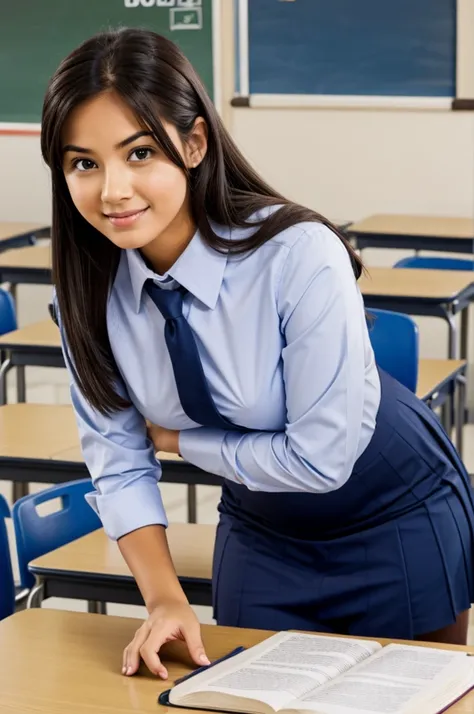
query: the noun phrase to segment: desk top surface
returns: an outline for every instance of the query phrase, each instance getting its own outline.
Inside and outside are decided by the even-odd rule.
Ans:
[[[106,575],[118,578],[132,578],[131,573],[121,554],[116,542],[110,540],[101,528],[31,562],[31,566],[34,573],[62,572]],[[166,531],[174,563],[178,576],[211,580],[212,576],[212,559],[216,529],[214,525],[203,524],[171,523]]]
[[[59,405],[24,403],[0,406],[0,461],[2,457],[33,459],[52,459],[61,461],[82,462],[83,458],[80,450],[78,430],[73,409],[68,405]],[[158,452],[158,457],[163,460],[183,460],[179,456],[165,452]]]
[[[7,250],[0,254],[0,268],[38,269],[42,269],[46,270],[51,269],[51,245],[35,245],[15,249]]]
[[[83,460],[79,444],[79,437],[74,410],[67,404],[30,404],[7,404],[0,407],[0,461],[2,457],[32,459],[53,459],[59,461],[67,461],[82,462]],[[170,461],[182,461],[182,457],[162,451],[158,451],[158,458]]]
[[[183,643],[172,643],[166,646],[163,657],[169,672],[169,680],[165,682],[150,674],[143,664],[138,675],[130,678],[123,677],[120,672],[123,649],[132,639],[140,621],[136,619],[43,609],[31,609],[16,614],[0,623],[0,673],[1,711],[17,714],[32,712],[36,714],[126,714],[158,714],[167,710],[157,707],[157,695],[168,688],[173,681],[190,671],[193,667]],[[221,657],[239,645],[250,647],[271,636],[271,632],[202,625],[202,634],[206,651],[211,660]],[[449,709],[450,714],[471,714],[474,709],[474,693],[470,693]],[[182,714],[196,714],[191,710],[181,709]],[[473,652],[473,648],[453,648]]]
[[[25,403],[27,404],[11,404],[0,407],[0,456],[7,457],[43,459],[52,459],[56,453],[78,447],[79,439],[74,412],[70,405],[50,405]]]
[[[466,364],[466,360],[434,359],[420,359],[416,394],[421,399],[434,392],[441,385],[450,379],[452,375],[459,373]]]
[[[362,294],[366,296],[396,297],[444,302],[451,302],[474,283],[474,271],[462,271],[400,268],[371,267],[359,280],[359,284]]]
[[[366,218],[351,225],[348,229],[350,233],[408,236],[419,236],[437,238],[446,238],[474,240],[474,218],[454,217],[445,217],[414,215],[378,214]]]
[[[39,223],[19,222],[0,221],[0,242],[4,240],[8,240],[12,238],[28,235],[32,235],[38,232],[44,232],[48,227],[47,225]]]
[[[0,336],[0,345],[8,348],[21,347],[52,347],[61,349],[61,345],[59,329],[51,318],[37,323],[34,323],[6,334]]]

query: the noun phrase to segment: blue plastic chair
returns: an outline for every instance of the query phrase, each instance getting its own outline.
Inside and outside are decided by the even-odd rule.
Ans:
[[[4,498],[0,494],[0,620],[13,614],[15,609],[15,591],[8,537],[5,519],[10,517],[10,511],[7,503]]]
[[[367,308],[369,334],[377,363],[382,369],[400,382],[413,392],[416,392],[418,373],[419,341],[418,327],[412,318],[404,314],[383,310]]]
[[[17,329],[17,323],[13,298],[9,292],[0,288],[0,335],[2,335]]]
[[[36,581],[28,568],[28,563],[37,558],[101,527],[100,519],[85,500],[85,494],[93,490],[91,479],[82,479],[77,481],[56,485],[36,494],[30,494],[18,500],[13,506],[12,513],[17,546],[21,586],[31,589]],[[61,510],[41,517],[37,510],[39,505],[58,498],[61,499]]]
[[[453,258],[435,257],[422,257],[414,256],[399,260],[394,266],[396,268],[408,268],[448,270],[455,270],[470,271],[474,270],[474,260]]]

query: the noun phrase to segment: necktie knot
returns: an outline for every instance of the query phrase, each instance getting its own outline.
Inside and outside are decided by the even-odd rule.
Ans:
[[[183,293],[181,289],[173,290],[163,289],[156,285],[153,281],[149,280],[146,284],[146,289],[150,297],[161,313],[165,320],[178,319],[176,318],[182,317],[183,297]]]

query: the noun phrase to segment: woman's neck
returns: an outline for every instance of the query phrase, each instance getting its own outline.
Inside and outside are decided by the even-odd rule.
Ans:
[[[156,273],[161,275],[167,272],[175,263],[191,241],[196,231],[196,226],[189,212],[186,211],[178,214],[169,226],[156,238],[140,250],[143,257],[149,265]]]

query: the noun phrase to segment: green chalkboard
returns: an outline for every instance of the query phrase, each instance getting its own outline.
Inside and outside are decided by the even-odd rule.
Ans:
[[[0,122],[39,122],[44,94],[49,79],[62,59],[80,43],[100,31],[123,26],[148,28],[168,37],[178,44],[197,70],[211,95],[213,95],[212,21],[212,0],[0,0]]]

